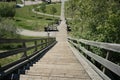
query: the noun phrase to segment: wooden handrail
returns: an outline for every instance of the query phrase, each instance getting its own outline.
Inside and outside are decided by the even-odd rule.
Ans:
[[[54,38],[42,38],[38,39],[0,39],[0,44],[13,43],[22,43],[23,47],[16,49],[10,50],[0,53],[0,59],[8,57],[14,55],[24,53],[22,57],[21,55],[21,58],[13,62],[0,67],[0,79],[6,75],[11,73],[15,70],[20,68],[20,67],[25,65],[29,63],[28,62],[32,61],[40,55],[46,50],[53,46],[56,42],[56,39]],[[33,54],[27,55],[27,51],[31,50],[32,49],[36,50],[32,53]],[[32,46],[26,46],[27,41],[28,42],[34,42]],[[38,49],[39,46],[41,46],[41,49]]]
[[[102,48],[107,50],[116,51],[114,52],[119,52],[120,50],[117,49],[120,49],[120,45],[118,44],[106,43],[100,42],[96,42],[82,39],[78,39],[68,38],[68,40],[72,45],[76,47],[76,49],[78,49],[84,53],[88,56],[96,61],[102,65],[107,69],[108,69],[117,75],[120,76],[120,66],[106,59],[101,57],[102,56],[99,56],[96,54],[89,51],[80,45],[80,43],[88,45],[97,47]]]
[[[49,38],[44,38],[36,39],[8,39],[0,38],[0,44],[2,44],[6,43],[4,44],[9,43],[17,43],[30,42],[35,41],[48,39]],[[54,38],[50,38],[49,39],[53,39]]]
[[[93,41],[83,39],[79,39],[67,38],[69,39],[77,41],[83,43],[87,45],[89,45],[101,48],[112,51],[116,52],[120,52],[120,44],[110,43],[99,42]]]

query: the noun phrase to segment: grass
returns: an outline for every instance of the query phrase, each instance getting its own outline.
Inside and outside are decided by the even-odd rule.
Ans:
[[[6,58],[0,59],[0,65],[1,67],[5,65],[13,62],[19,59],[21,59],[19,58],[23,55],[22,54],[18,54],[16,55],[10,56]]]
[[[37,5],[33,5],[35,6],[26,6],[22,8],[17,8],[16,10],[16,14],[15,19],[16,25],[22,28],[29,29],[30,30],[43,31],[45,26],[48,26],[46,25],[54,23],[54,21],[53,17],[49,17],[38,14],[33,13],[32,11],[33,7],[37,7]],[[56,19],[58,19],[57,17]]]

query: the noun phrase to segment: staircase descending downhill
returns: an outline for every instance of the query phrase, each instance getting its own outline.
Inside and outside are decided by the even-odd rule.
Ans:
[[[29,71],[28,69],[25,74],[20,76],[20,80],[91,80],[89,76],[82,66],[72,52],[68,45],[67,40],[67,36],[66,32],[67,34],[65,27],[66,29],[66,26],[64,22],[65,21],[62,21],[60,26],[58,26],[59,28],[59,32],[56,33],[56,37],[58,42],[53,48],[46,53],[44,57],[34,64],[32,68],[31,66]]]
[[[64,15],[64,0],[62,2],[62,4],[61,9],[62,7],[61,14],[61,20],[62,20],[60,25],[58,26],[58,30],[60,31],[56,32],[56,36],[57,44],[44,55],[43,58],[42,58],[32,66],[31,66],[29,70],[26,70],[25,74],[24,75],[20,75],[20,80],[91,80],[91,78],[90,77],[81,64],[77,59],[68,45],[67,39],[67,35],[66,26]]]

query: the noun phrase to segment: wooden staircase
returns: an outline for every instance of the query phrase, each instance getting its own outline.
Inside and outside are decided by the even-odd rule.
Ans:
[[[56,40],[58,41],[56,45],[45,54],[45,56],[37,62],[31,67],[30,66],[30,70],[26,70],[25,75],[20,75],[20,80],[91,80],[89,76],[77,59],[70,48],[69,48],[67,40],[67,33],[66,29],[67,27],[65,22],[64,19],[58,27],[59,32],[56,32]]]
[[[67,42],[58,42],[50,51],[46,53],[46,55],[35,64],[31,67],[30,66],[30,70],[27,70],[25,74],[20,76],[20,80],[91,80],[90,78],[86,72],[83,67],[76,58],[70,49],[67,44]]]
[[[20,75],[20,80],[91,80],[90,76],[87,73],[84,69],[83,67],[75,56],[72,51],[68,45],[67,36],[67,27],[66,22],[64,16],[64,0],[62,0],[61,13],[61,20],[62,20],[60,25],[58,27],[58,32],[54,32],[56,33],[56,36],[57,44],[44,55],[43,58],[42,58],[31,67],[30,66],[30,70],[26,70],[25,75]]]

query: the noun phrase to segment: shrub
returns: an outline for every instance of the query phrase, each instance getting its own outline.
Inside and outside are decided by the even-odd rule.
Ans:
[[[0,4],[0,16],[3,17],[14,17],[16,12],[15,9],[15,4],[13,3],[3,2],[1,3]]]
[[[45,2],[41,4],[40,8],[43,13],[46,13],[46,3]]]
[[[70,22],[72,23],[69,23],[72,29],[71,35],[78,38],[82,38],[90,40],[105,42],[114,43],[120,43],[120,7],[119,9],[120,3],[119,4],[118,0],[68,0],[70,1],[68,5],[68,9],[69,13],[68,14],[72,16],[72,20]],[[113,62],[118,63],[120,62],[120,57],[119,59],[120,54],[117,54],[113,52],[109,52],[113,54],[112,55],[111,61],[115,61]],[[103,50],[95,48],[91,48],[94,53],[98,53],[97,54],[102,56],[103,57],[106,52]],[[101,54],[98,54],[99,53]]]
[[[0,23],[0,38],[14,38],[19,37],[16,33],[18,32],[17,27],[15,25],[13,20],[7,19],[2,19]]]

